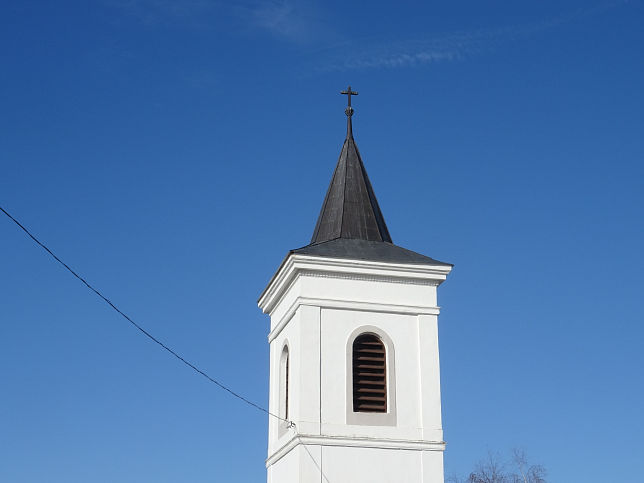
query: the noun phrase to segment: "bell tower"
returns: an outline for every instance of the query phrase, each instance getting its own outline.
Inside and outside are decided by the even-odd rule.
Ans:
[[[439,364],[437,287],[445,280],[452,266],[398,246],[393,243],[353,136],[351,97],[358,94],[349,88],[341,93],[348,95],[347,134],[309,245],[290,251],[260,297],[258,306],[270,316],[270,384],[269,411],[280,418],[269,417],[267,476],[269,483],[443,483],[443,442]]]

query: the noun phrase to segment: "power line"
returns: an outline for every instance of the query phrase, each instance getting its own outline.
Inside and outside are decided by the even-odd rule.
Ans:
[[[321,483],[322,483],[322,480],[326,480],[327,483],[331,483],[323,472],[321,465],[322,463],[322,448],[323,448],[320,444],[320,463],[319,465],[305,443],[302,440],[300,436],[296,436],[310,457],[314,464],[320,472],[320,479]]]
[[[272,413],[268,410],[244,397],[213,378],[204,371],[194,365],[158,339],[133,320],[113,303],[71,268],[56,255],[43,243],[37,238],[22,224],[0,205],[0,210],[21,229],[38,245],[42,248],[61,265],[125,319],[139,331],[168,352],[180,361],[205,378],[238,399],[255,408],[292,426],[293,423]]]

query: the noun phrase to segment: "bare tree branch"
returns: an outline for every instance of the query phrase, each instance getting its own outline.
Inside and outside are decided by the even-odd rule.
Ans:
[[[540,465],[530,465],[525,451],[521,449],[513,448],[510,464],[514,472],[509,472],[506,465],[503,461],[498,453],[489,452],[486,459],[476,464],[474,470],[468,477],[464,479],[454,475],[450,476],[446,481],[448,483],[547,483],[545,479],[546,475],[546,471],[544,467]]]

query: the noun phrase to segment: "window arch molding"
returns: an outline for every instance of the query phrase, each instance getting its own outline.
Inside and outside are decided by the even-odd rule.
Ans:
[[[346,350],[346,424],[392,426],[396,426],[396,382],[395,359],[395,351],[393,342],[387,333],[380,328],[370,325],[364,325],[355,329],[347,339]],[[353,351],[354,343],[358,337],[365,335],[373,335],[379,338],[385,348],[386,385],[387,411],[379,413],[373,412],[357,412],[353,410]]]

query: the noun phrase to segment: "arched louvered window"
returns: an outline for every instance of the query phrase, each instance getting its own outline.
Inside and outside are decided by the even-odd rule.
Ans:
[[[284,346],[280,360],[280,415],[284,420],[289,418],[289,356],[288,346]]]
[[[371,334],[362,334],[356,338],[353,344],[352,369],[353,381],[353,412],[368,412],[383,413],[387,412],[387,392],[386,381],[387,375],[385,346],[378,336]]]
[[[287,419],[289,418],[289,364],[289,360],[288,353],[287,353],[285,366],[285,413],[284,418]]]

